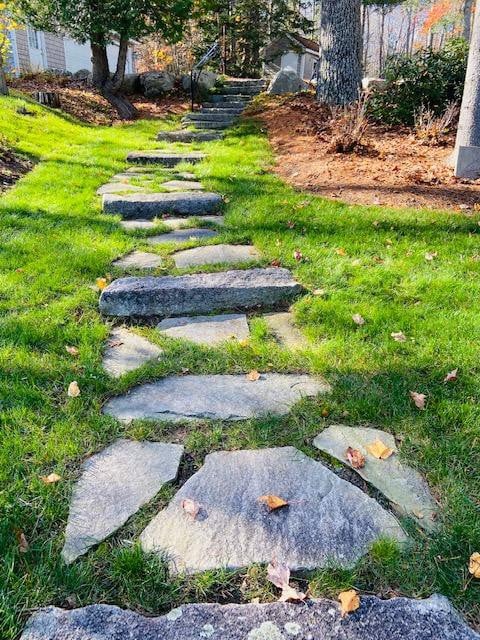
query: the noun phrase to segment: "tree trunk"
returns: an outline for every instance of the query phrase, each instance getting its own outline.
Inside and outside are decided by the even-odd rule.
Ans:
[[[463,9],[463,36],[467,42],[470,42],[471,36],[471,27],[472,15],[474,0],[464,0]]]
[[[367,71],[368,62],[368,58],[370,35],[370,14],[368,6],[366,8],[365,22],[366,21],[364,29],[365,29],[364,35],[362,37],[364,54],[363,63],[363,73],[368,76],[368,69]]]
[[[322,0],[320,23],[320,48],[319,69],[317,89],[317,100],[331,104],[342,105],[352,103],[358,99],[361,81],[362,69],[361,59],[362,51],[361,22],[360,15],[360,0]]]
[[[6,79],[6,75],[4,69],[4,63],[2,55],[0,53],[0,95],[8,95],[9,92]]]
[[[455,175],[462,177],[480,176],[480,10],[475,11],[465,82],[456,141],[456,162]],[[470,151],[462,152],[462,148],[468,147]],[[464,161],[468,153],[470,161]]]
[[[116,110],[121,119],[127,120],[131,120],[135,119],[137,112],[131,103],[123,96],[119,93],[124,78],[126,58],[128,47],[128,41],[122,37],[120,41],[119,52],[116,71],[111,79],[107,54],[106,45],[102,42],[100,37],[93,39],[91,44],[93,73],[92,84],[101,94]]]
[[[379,76],[381,78],[384,64],[384,41],[385,27],[386,11],[383,5],[380,10],[381,12],[381,19],[379,41]]]

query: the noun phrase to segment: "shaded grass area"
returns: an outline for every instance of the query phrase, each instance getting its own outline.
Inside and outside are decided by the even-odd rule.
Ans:
[[[84,458],[121,436],[184,442],[187,452],[178,485],[200,466],[207,452],[227,448],[294,445],[319,460],[321,456],[311,445],[312,438],[330,423],[369,424],[391,431],[401,441],[401,455],[426,476],[441,507],[439,533],[429,537],[404,520],[413,541],[404,554],[387,542],[380,542],[355,569],[319,571],[299,578],[316,595],[331,595],[349,586],[387,596],[398,594],[420,597],[436,592],[448,595],[473,624],[480,624],[480,583],[469,580],[466,563],[480,541],[480,420],[479,217],[464,217],[455,214],[348,206],[293,191],[268,172],[272,158],[266,141],[254,126],[244,123],[221,142],[188,146],[208,150],[209,160],[191,169],[207,188],[226,195],[226,227],[215,241],[253,241],[262,252],[264,265],[275,259],[290,268],[310,292],[295,303],[294,312],[312,347],[292,354],[275,343],[260,316],[251,319],[252,335],[250,342],[209,349],[161,337],[149,326],[137,330],[165,348],[164,358],[113,382],[101,369],[101,348],[109,326],[97,313],[96,277],[119,275],[110,261],[135,247],[165,255],[165,267],[157,273],[176,273],[168,256],[174,246],[146,245],[146,233],[124,233],[115,217],[102,215],[95,189],[124,167],[124,157],[129,150],[153,147],[152,139],[159,126],[151,121],[111,128],[84,126],[33,105],[36,116],[22,117],[15,113],[16,100],[1,98],[1,132],[16,150],[36,160],[35,168],[0,200],[0,625],[0,637],[10,639],[19,633],[29,612],[39,605],[79,606],[95,602],[109,602],[151,613],[164,612],[183,602],[268,600],[277,597],[261,566],[238,572],[212,571],[192,578],[169,577],[162,562],[142,554],[134,541],[151,516],[168,501],[176,487],[166,487],[117,534],[71,566],[65,568],[59,557],[72,485]],[[305,371],[324,375],[334,387],[331,397],[299,402],[290,415],[235,424],[209,423],[175,425],[136,423],[126,427],[100,414],[105,399],[136,384],[187,369],[192,373],[228,373],[254,370]],[[410,402],[409,390],[427,393],[427,409],[421,413]],[[75,379],[82,390],[80,398],[67,399],[66,388]],[[39,477],[54,471],[64,479],[55,485],[44,485]],[[22,530],[30,544],[27,554],[19,551],[16,536]],[[445,373],[458,367],[459,381],[443,384]],[[409,340],[398,344],[389,334],[402,330]],[[365,317],[366,324],[359,328],[351,319],[355,312]],[[69,344],[79,348],[78,359],[64,351]],[[425,252],[438,252],[436,259],[425,261]]]

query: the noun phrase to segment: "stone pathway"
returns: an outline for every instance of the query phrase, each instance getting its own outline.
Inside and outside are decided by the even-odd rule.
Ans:
[[[217,212],[221,207],[223,202],[220,195],[207,192],[193,192],[186,191],[182,192],[116,195],[118,194],[104,194],[102,204],[104,213],[118,214],[125,218],[135,218],[146,219],[160,217],[164,214],[174,214],[180,216],[200,216]]]
[[[308,347],[308,343],[305,337],[296,325],[294,319],[292,312],[284,312],[282,313],[276,313],[266,314],[264,317],[268,328],[273,334],[280,344],[285,347],[293,350],[300,349],[304,349]]]
[[[151,269],[159,267],[163,262],[161,257],[155,254],[139,251],[134,251],[121,258],[113,261],[112,265],[116,267],[126,269],[130,268],[145,269]]]
[[[218,264],[224,263],[226,264],[247,263],[260,259],[260,253],[252,245],[238,245],[218,244],[216,245],[202,246],[177,252],[173,254],[173,259],[177,268]]]
[[[240,341],[247,340],[250,334],[247,318],[245,314],[223,314],[225,315],[201,316],[169,318],[163,320],[157,325],[157,329],[163,334],[171,338],[180,339],[185,339],[200,345],[215,346],[229,340],[235,339]]]
[[[180,229],[170,233],[166,233],[151,237],[147,239],[147,243],[154,245],[170,243],[179,243],[211,238],[216,237],[219,233],[211,229],[201,228],[188,228],[186,229]]]
[[[181,163],[186,163],[195,164],[202,161],[206,156],[205,154],[200,152],[178,153],[169,153],[159,150],[155,150],[151,151],[140,151],[128,153],[127,161],[131,163],[144,164],[156,164],[168,167],[174,167]]]
[[[158,359],[163,352],[161,348],[153,344],[146,339],[134,333],[123,327],[112,329],[104,351],[102,363],[105,370],[112,376],[117,378],[144,365],[149,361]]]

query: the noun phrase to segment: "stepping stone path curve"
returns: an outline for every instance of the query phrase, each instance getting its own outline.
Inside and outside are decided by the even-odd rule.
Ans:
[[[162,234],[148,238],[148,243],[152,245],[171,243],[179,243],[186,242],[208,238],[212,238],[217,236],[218,232],[210,229],[202,228],[189,228],[185,229],[181,229],[168,233]]]
[[[153,344],[146,339],[132,332],[125,328],[121,327],[112,330],[109,337],[103,356],[102,363],[105,370],[112,376],[116,378],[136,369],[150,361],[157,359],[161,356],[163,352],[161,348]]]
[[[114,267],[123,268],[152,269],[162,265],[162,258],[156,254],[138,251],[134,251],[117,260],[112,263]]]
[[[160,217],[164,214],[174,214],[180,216],[200,216],[217,212],[221,207],[223,202],[221,196],[215,193],[186,191],[182,192],[143,194],[129,194],[125,195],[107,194],[103,195],[103,212],[113,214],[120,214],[125,219],[137,218],[146,219]]]
[[[177,268],[208,265],[224,263],[230,264],[251,262],[260,259],[260,253],[252,245],[239,245],[217,244],[219,245],[202,246],[177,252],[172,255]]]
[[[248,339],[250,334],[246,315],[242,314],[225,314],[223,315],[168,318],[163,320],[157,325],[157,329],[163,334],[171,338],[176,338],[185,339],[201,345],[211,346],[215,346],[229,340],[234,339],[241,341]]]

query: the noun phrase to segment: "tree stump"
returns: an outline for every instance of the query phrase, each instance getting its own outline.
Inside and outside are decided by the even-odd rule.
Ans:
[[[47,92],[39,91],[41,92],[36,92],[35,96],[35,100],[42,105],[47,106],[51,108],[60,108],[61,105],[60,100],[60,95],[56,92]]]

